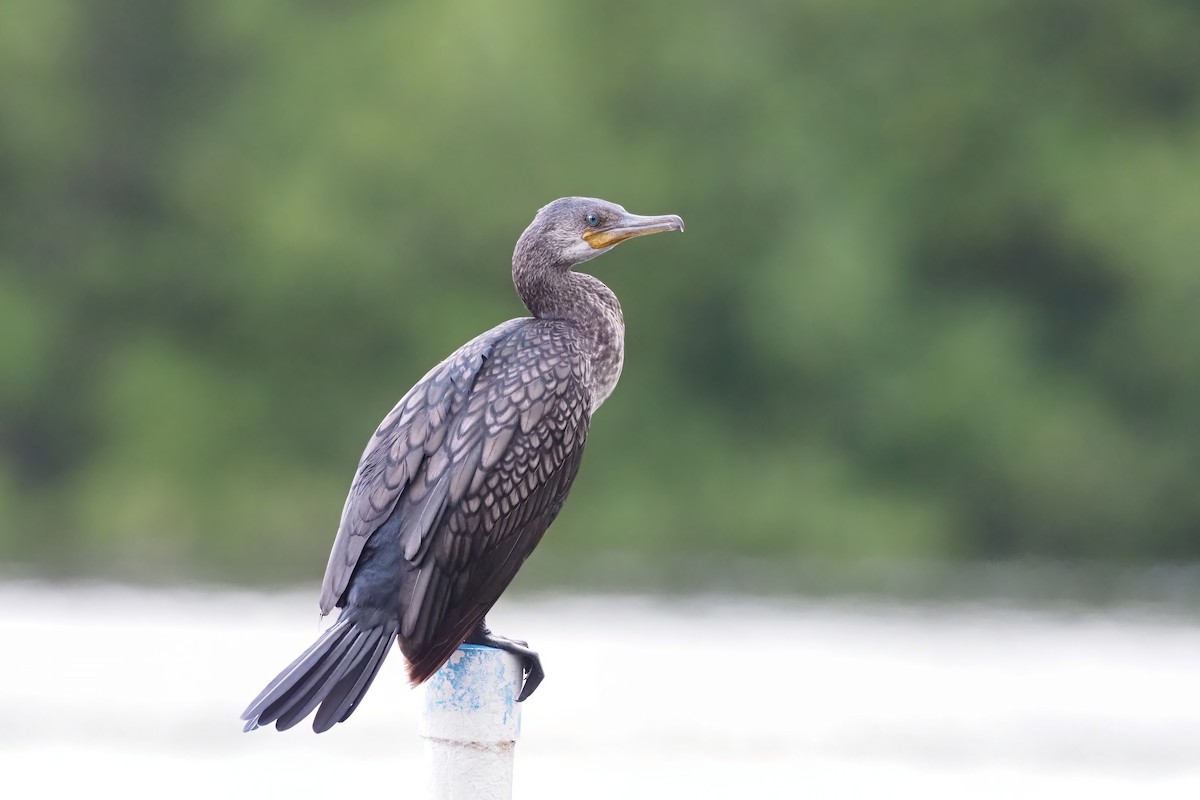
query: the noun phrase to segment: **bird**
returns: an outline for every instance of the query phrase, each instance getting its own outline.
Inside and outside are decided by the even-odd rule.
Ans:
[[[617,297],[602,281],[575,268],[631,238],[685,228],[677,215],[639,216],[614,203],[589,197],[563,197],[541,207],[517,241],[512,258],[512,282],[530,316],[506,321],[471,340],[429,371],[404,395],[371,435],[351,483],[323,580],[319,604],[322,617],[340,608],[336,622],[262,690],[242,714],[245,732],[272,725],[283,732],[316,711],[311,727],[319,734],[348,719],[361,702],[394,643],[398,643],[414,687],[434,675],[462,643],[492,646],[516,655],[523,669],[519,702],[528,698],[545,678],[540,656],[523,641],[493,634],[484,619],[560,512],[580,466],[591,418],[617,385],[624,359],[624,318]]]

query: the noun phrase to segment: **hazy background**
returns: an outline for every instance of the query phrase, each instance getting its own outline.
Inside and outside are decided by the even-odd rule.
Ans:
[[[329,795],[407,780],[419,769],[418,700],[393,662],[351,722],[328,734],[240,734],[239,711],[315,634],[317,588],[355,463],[376,423],[424,371],[477,333],[523,312],[508,275],[513,243],[539,207],[562,194],[600,195],[639,213],[679,213],[688,232],[636,241],[588,265],[622,297],[628,328],[625,375],[595,420],[580,478],[562,516],[490,620],[499,632],[528,639],[543,653],[549,678],[526,709],[517,783],[520,798],[644,796],[1180,797],[1200,797],[1200,118],[1200,5],[1193,2],[813,0],[661,3],[10,0],[0,5],[0,713],[0,761],[19,795],[71,796],[118,784],[123,797]]]
[[[580,482],[521,585],[670,586],[924,593],[994,585],[1000,595],[1032,591],[1014,573],[1097,599],[1139,594],[1195,597],[1193,573],[1160,569],[1200,558],[1200,6],[1184,2],[793,2],[691,3],[107,2],[15,1],[0,7],[0,560],[39,573],[277,584],[318,580],[355,462],[376,422],[426,369],[481,330],[524,312],[510,285],[512,243],[540,205],[566,193],[604,196],[638,212],[682,214],[688,233],[632,243],[590,265],[622,298],[629,329],[622,385],[596,418]]]

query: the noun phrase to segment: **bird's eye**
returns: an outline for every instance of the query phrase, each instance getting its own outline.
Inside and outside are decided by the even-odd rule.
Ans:
[[[598,226],[600,221],[598,215],[594,213],[589,213],[586,217],[586,221],[588,225],[593,227]]]

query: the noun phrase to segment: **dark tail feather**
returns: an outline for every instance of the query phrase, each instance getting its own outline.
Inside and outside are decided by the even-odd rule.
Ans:
[[[353,712],[373,681],[397,634],[397,625],[393,623],[388,626],[387,636],[381,636],[371,649],[369,642],[363,649],[364,664],[360,669],[353,671],[346,671],[326,696],[314,720],[313,727],[317,733],[325,732],[335,724],[346,720]]]
[[[397,626],[395,621],[367,628],[342,618],[272,681],[249,705],[242,716],[247,731],[274,723],[278,731],[286,730],[304,718],[320,703],[323,707],[313,728],[318,732],[328,730],[334,723],[346,719],[366,691],[396,638]],[[331,722],[328,717],[335,706],[340,712]],[[348,693],[354,696],[341,709]]]

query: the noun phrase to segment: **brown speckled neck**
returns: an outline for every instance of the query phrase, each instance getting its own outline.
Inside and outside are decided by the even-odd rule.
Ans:
[[[514,257],[513,272],[514,285],[524,304],[536,318],[564,320],[573,323],[579,330],[579,349],[587,363],[592,413],[598,408],[614,389],[622,370],[625,330],[622,311],[617,297],[603,282],[591,275],[556,266],[533,264]]]

